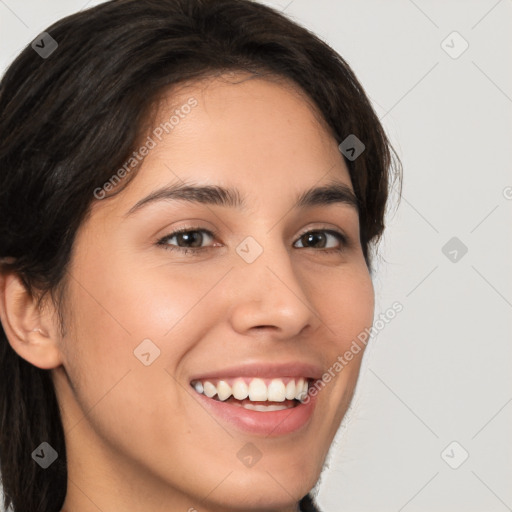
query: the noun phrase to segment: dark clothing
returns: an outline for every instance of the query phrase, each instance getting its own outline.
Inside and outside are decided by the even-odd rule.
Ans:
[[[305,496],[305,497],[301,499],[299,503],[301,512],[321,512],[317,507],[314,502],[312,496],[309,494]]]

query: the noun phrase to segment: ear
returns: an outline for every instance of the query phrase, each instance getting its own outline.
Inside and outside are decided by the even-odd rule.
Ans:
[[[0,274],[0,320],[4,331],[10,344],[18,355],[33,365],[42,369],[56,368],[62,364],[62,357],[59,349],[60,329],[56,320],[57,316],[54,308],[50,300],[48,306],[43,309],[38,307],[36,297],[32,297],[19,277],[14,273]]]

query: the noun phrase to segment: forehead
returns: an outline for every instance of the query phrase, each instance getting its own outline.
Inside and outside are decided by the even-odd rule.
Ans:
[[[197,183],[233,186],[256,203],[264,197],[284,201],[288,191],[293,198],[302,191],[315,185],[321,185],[335,179],[351,187],[349,174],[331,131],[313,103],[298,86],[279,78],[263,78],[245,73],[234,73],[228,76],[214,77],[173,88],[162,97],[151,119],[150,128],[140,145],[150,147],[133,181],[118,198],[125,204],[136,202],[159,186],[192,180]]]

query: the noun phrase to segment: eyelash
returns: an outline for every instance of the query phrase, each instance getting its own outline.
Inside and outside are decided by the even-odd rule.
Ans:
[[[185,227],[172,232],[157,241],[156,245],[161,246],[166,250],[181,252],[183,254],[194,253],[192,254],[197,255],[211,248],[211,246],[190,248],[175,246],[168,244],[168,240],[180,234],[187,233],[202,232],[214,238],[217,238],[217,232],[212,230],[205,229],[197,227]],[[314,229],[303,232],[298,238],[297,241],[306,235],[313,233],[326,233],[331,235],[338,239],[341,244],[341,248],[319,249],[318,250],[325,254],[340,253],[344,251],[348,245],[347,237],[342,233],[334,230],[326,229]],[[298,248],[301,249],[306,249],[309,247]]]

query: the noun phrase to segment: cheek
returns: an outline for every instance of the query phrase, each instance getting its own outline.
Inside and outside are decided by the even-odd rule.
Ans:
[[[329,269],[322,273],[309,273],[302,278],[308,283],[308,293],[313,306],[320,317],[326,336],[319,336],[319,342],[324,340],[328,342],[324,352],[332,355],[333,350],[337,353],[344,351],[359,334],[372,325],[374,310],[374,291],[372,282],[366,265],[362,263],[339,268],[335,270]]]
[[[328,395],[329,399],[323,402],[325,409],[323,415],[326,420],[325,425],[334,433],[349,404],[356,385],[363,356],[368,339],[367,334],[373,322],[374,310],[374,288],[367,267],[363,264],[341,270],[337,273],[332,272],[315,280],[310,293],[314,300],[314,306],[322,320],[324,336],[317,336],[316,342],[323,357],[324,371],[322,383],[317,386],[319,395]]]
[[[197,406],[176,382],[173,377],[176,368],[184,356],[203,335],[202,325],[208,325],[207,308],[199,302],[219,277],[189,280],[183,273],[162,268],[142,271],[121,258],[114,258],[118,263],[110,267],[80,263],[73,271],[74,279],[68,295],[73,312],[69,335],[66,339],[66,349],[70,356],[67,370],[76,391],[75,398],[81,410],[76,413],[76,420],[85,414],[97,433],[104,439],[137,457],[142,453],[155,453],[153,442],[159,441],[163,445],[170,438],[186,436],[191,420],[185,417],[185,411]],[[140,442],[137,450],[130,445],[130,439],[141,438],[141,432],[146,432],[148,441]],[[145,366],[143,353],[149,353],[151,363]],[[137,349],[143,341],[146,345],[143,352]],[[80,426],[72,435],[80,435]]]
[[[172,378],[184,357],[205,337],[214,324],[219,322],[215,285],[226,271],[223,267],[210,272],[187,265],[159,265],[135,260],[128,255],[99,247],[96,259],[93,254],[77,263],[72,271],[74,278],[70,292],[70,302],[73,313],[73,334],[66,343],[70,346],[68,352],[75,355],[72,359],[72,366],[76,378],[87,383],[83,390],[86,396],[81,397],[85,407],[91,406],[129,370],[133,373],[141,371],[140,386],[133,392],[142,399],[146,386],[152,395]],[[99,260],[99,254],[109,254],[109,265]],[[145,367],[144,360],[151,363]],[[149,408],[148,400],[143,399]]]
[[[335,380],[341,380],[340,387],[344,389],[344,393],[350,392],[354,387],[359,374],[359,370],[368,339],[367,334],[373,322],[374,310],[374,290],[366,265],[352,268],[344,277],[341,291],[333,290],[332,302],[329,311],[333,331],[339,334],[334,344],[335,352],[327,363],[327,368],[332,368],[336,376]]]
[[[161,340],[193,309],[194,305],[207,290],[208,280],[202,281],[198,278],[190,279],[191,274],[190,270],[181,271],[180,267],[151,266],[142,261],[134,261],[130,254],[117,253],[110,248],[98,247],[98,252],[75,264],[74,271],[72,307],[75,314],[79,331],[93,346],[101,344],[106,351],[133,353],[133,349],[145,338]],[[110,256],[105,262],[105,253]]]
[[[374,292],[372,283],[369,275],[364,267],[364,269],[357,268],[349,270],[340,284],[340,290],[331,289],[332,296],[331,297],[333,306],[330,310],[330,314],[333,315],[333,320],[342,334],[343,341],[346,341],[347,335],[352,339],[356,337],[361,332],[372,324],[374,311]]]

